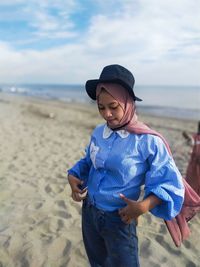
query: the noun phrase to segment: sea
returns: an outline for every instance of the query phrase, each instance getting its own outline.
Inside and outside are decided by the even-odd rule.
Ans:
[[[157,85],[153,86],[143,85],[139,85],[134,88],[134,93],[144,101],[140,102],[136,102],[137,106],[137,112],[156,116],[162,116],[176,118],[196,120],[200,121],[200,86],[167,86]],[[94,101],[90,100],[85,91],[84,85],[78,84],[75,85],[65,84],[60,85],[56,84],[0,84],[0,93],[3,92],[14,95],[30,96],[47,100],[55,100],[65,102],[86,103],[90,104],[94,104]]]

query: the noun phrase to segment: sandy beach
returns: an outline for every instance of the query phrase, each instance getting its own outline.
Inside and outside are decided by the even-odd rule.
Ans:
[[[1,126],[0,137],[0,267],[89,267],[82,240],[81,231],[81,204],[73,201],[70,196],[70,190],[67,179],[66,170],[74,164],[84,154],[84,150],[89,140],[90,134],[97,123],[103,122],[95,107],[82,104],[63,103],[54,101],[44,101],[0,93],[0,122]],[[191,235],[189,239],[185,241],[180,248],[176,248],[163,221],[148,213],[139,219],[138,231],[141,267],[200,267],[200,213],[190,222]],[[190,156],[191,148],[182,135],[182,131],[186,131],[191,134],[197,131],[197,122],[193,121],[156,117],[141,115],[140,119],[163,134],[170,144],[174,158],[179,169],[184,177]]]

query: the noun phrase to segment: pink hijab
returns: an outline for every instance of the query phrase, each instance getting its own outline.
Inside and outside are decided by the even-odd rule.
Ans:
[[[122,129],[126,130],[131,133],[140,134],[152,134],[158,136],[162,139],[166,146],[169,152],[170,150],[169,145],[162,135],[156,131],[150,128],[145,124],[143,122],[139,121],[138,120],[135,110],[135,104],[132,97],[130,95],[126,89],[122,86],[118,84],[112,83],[101,83],[97,85],[96,94],[97,101],[98,103],[98,98],[102,90],[103,89],[107,91],[115,100],[117,100],[124,111],[124,115],[119,125],[116,126],[117,129]]]
[[[122,86],[118,84],[112,83],[100,83],[97,85],[96,94],[97,102],[102,89],[106,90],[114,99],[118,101],[124,111],[124,115],[118,126],[112,130],[122,129],[126,130],[131,133],[140,134],[152,134],[160,137],[163,141],[166,146],[169,153],[171,156],[171,151],[169,146],[167,142],[161,134],[154,130],[150,128],[145,124],[137,119],[137,116],[135,110],[135,106],[134,102],[132,98],[126,89]],[[190,230],[187,222],[193,217],[194,217],[196,213],[200,211],[200,198],[198,195],[186,181],[187,180],[183,179],[183,183],[185,188],[185,193],[184,202],[180,213],[176,217],[169,221],[165,221],[167,227],[172,238],[174,242],[177,247],[181,245],[182,241],[186,239],[190,234]]]

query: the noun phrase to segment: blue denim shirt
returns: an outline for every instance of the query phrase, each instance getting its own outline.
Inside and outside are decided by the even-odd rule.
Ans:
[[[128,198],[138,201],[141,191],[141,186],[144,185],[144,198],[153,193],[158,197],[163,200],[161,204],[150,211],[156,216],[164,219],[169,220],[177,215],[181,209],[184,198],[184,188],[181,175],[175,164],[174,160],[168,152],[165,145],[160,137],[149,134],[133,134],[123,130],[117,131],[113,131],[105,125],[98,125],[92,133],[90,143],[86,150],[86,155],[71,168],[68,172],[84,181],[85,186],[88,186],[88,193],[91,201],[96,207],[108,211],[113,211],[123,207],[127,204],[119,198],[119,193],[123,194]]]

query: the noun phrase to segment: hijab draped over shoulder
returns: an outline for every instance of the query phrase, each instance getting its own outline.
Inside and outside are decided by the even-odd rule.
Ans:
[[[97,85],[96,94],[97,101],[98,103],[98,98],[102,90],[106,90],[120,105],[124,111],[124,115],[118,126],[111,130],[117,130],[122,129],[126,130],[131,133],[140,134],[150,134],[158,136],[162,139],[170,155],[171,155],[170,147],[167,142],[161,134],[154,130],[150,128],[142,122],[138,120],[136,113],[135,103],[134,103],[133,99],[129,94],[127,90],[122,86],[118,84],[114,83],[100,83]],[[200,198],[198,195],[188,183],[184,178],[183,182],[185,189],[185,196],[183,206],[180,213],[174,218],[170,221],[165,221],[166,225],[173,240],[176,246],[180,246],[183,240],[187,239],[190,234],[190,230],[188,225],[188,221],[194,217],[197,212],[200,212]]]

